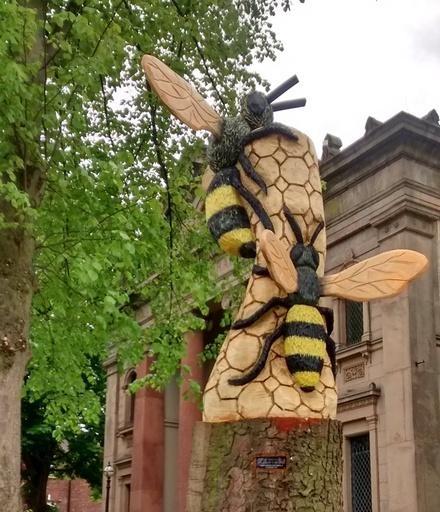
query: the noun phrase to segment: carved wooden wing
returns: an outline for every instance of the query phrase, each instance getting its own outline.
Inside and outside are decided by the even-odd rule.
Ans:
[[[297,278],[297,272],[291,259],[288,251],[280,240],[275,235],[272,231],[266,229],[262,233],[260,239],[260,246],[267,262],[269,271],[274,281],[288,293],[293,293],[298,289]]]
[[[195,130],[206,130],[218,137],[220,134],[221,119],[219,115],[191,85],[157,58],[150,55],[145,55],[142,59],[142,65],[147,77],[150,86],[165,105],[178,119],[191,128]]]
[[[326,276],[321,279],[321,295],[333,296],[356,301],[366,301],[394,296],[402,291],[408,283],[427,269],[428,259],[423,254],[410,250],[391,250],[358,263],[334,275]]]

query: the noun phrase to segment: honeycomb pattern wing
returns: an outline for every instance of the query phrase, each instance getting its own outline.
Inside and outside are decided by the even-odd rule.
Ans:
[[[292,293],[296,291],[298,287],[297,276],[297,272],[289,256],[289,252],[276,237],[272,231],[264,230],[261,236],[260,241],[261,249],[266,259],[271,276],[282,289],[288,293]]]
[[[142,61],[142,65],[150,85],[153,90],[172,114],[189,127],[194,130],[206,130],[219,137],[221,129],[221,119],[219,115],[194,88],[181,77],[153,55],[144,55]]]
[[[334,275],[326,276],[321,279],[321,294],[357,301],[366,301],[389,297],[399,294],[407,285],[410,281],[414,279],[427,269],[428,261],[424,255],[415,251],[407,250],[391,250],[372,257],[356,264]]]

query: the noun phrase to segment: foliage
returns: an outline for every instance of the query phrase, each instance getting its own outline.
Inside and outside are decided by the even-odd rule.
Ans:
[[[46,503],[47,492],[46,488],[49,475],[59,478],[82,478],[88,481],[94,493],[100,494],[101,488],[102,466],[102,448],[104,437],[104,417],[102,413],[97,424],[90,424],[82,415],[78,419],[81,431],[64,432],[64,437],[61,442],[57,441],[53,435],[56,425],[51,424],[46,415],[47,404],[50,400],[50,391],[45,396],[37,400],[30,400],[26,395],[22,401],[22,448],[24,493],[26,502],[36,512],[51,510]],[[89,369],[94,372],[95,379],[91,390],[100,401],[100,409],[104,411],[106,378],[101,360],[95,358],[89,361]]]
[[[38,287],[33,300],[32,358],[27,389],[28,399],[45,402],[45,421],[54,426],[58,439],[64,439],[66,432],[80,432],[78,416],[87,424],[98,422],[102,406],[92,387],[97,376],[89,364],[90,358],[100,357],[111,344],[117,349],[122,365],[138,361],[146,349],[157,358],[148,384],[159,388],[175,373],[180,361],[182,333],[203,323],[200,318],[188,313],[193,309],[206,313],[207,301],[219,293],[212,262],[215,250],[200,214],[194,211],[193,199],[201,194],[193,163],[203,157],[203,143],[166,113],[148,89],[138,63],[143,53],[155,54],[194,85],[223,114],[236,112],[236,93],[253,87],[259,80],[248,68],[252,61],[273,58],[281,46],[271,29],[270,18],[278,6],[288,10],[290,1],[246,0],[78,0],[24,1],[8,0],[0,4],[0,173],[0,198],[14,208],[13,220],[0,215],[0,228],[23,227],[36,239],[35,270]],[[132,314],[141,298],[149,301],[155,320],[154,326],[143,331]]]

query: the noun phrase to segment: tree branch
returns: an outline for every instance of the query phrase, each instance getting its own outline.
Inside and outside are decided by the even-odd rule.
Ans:
[[[124,2],[124,0],[121,0],[114,9],[111,17],[100,36],[96,45],[90,57],[94,57],[107,31],[110,27],[113,22],[118,10]]]
[[[107,132],[113,151],[116,151],[114,142],[112,136],[110,122],[108,109],[107,104],[107,100],[105,92],[105,88],[104,79],[103,75],[99,74],[101,89],[103,100],[104,114],[107,131]]]
[[[215,81],[210,72],[208,64],[206,58],[202,49],[196,37],[191,34],[191,38],[193,41],[200,57],[206,74],[213,88],[222,104],[225,109],[226,107],[226,103],[219,90]],[[178,0],[171,0],[171,1],[175,8],[179,16],[186,19],[187,13],[183,12],[177,1]]]
[[[156,120],[156,115],[157,111],[154,102],[149,102],[151,117],[152,129],[151,127],[152,135],[152,139],[156,154],[161,176],[165,183],[167,198],[167,215],[169,227],[169,261],[170,283],[170,315],[171,317],[172,303],[172,295],[174,294],[173,273],[173,222],[172,201],[172,197],[170,188],[168,170],[165,164],[162,153],[162,149],[159,142]],[[151,88],[147,81],[147,88],[151,94]]]

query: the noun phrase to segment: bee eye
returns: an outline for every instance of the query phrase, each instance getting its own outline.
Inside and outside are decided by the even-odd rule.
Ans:
[[[304,248],[303,244],[297,244],[291,249],[290,256],[292,260],[292,261],[296,262],[304,252]]]
[[[263,94],[256,91],[250,94],[249,94],[247,98],[248,108],[251,113],[255,115],[262,115],[267,105],[267,100]]]

